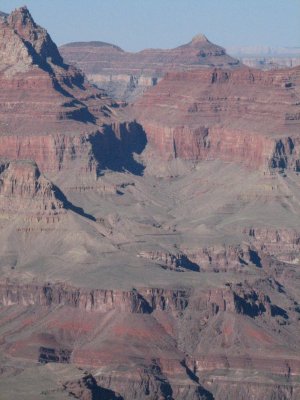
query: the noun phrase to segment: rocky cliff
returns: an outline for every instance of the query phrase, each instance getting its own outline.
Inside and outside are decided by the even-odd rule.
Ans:
[[[105,168],[105,162],[99,159],[100,155],[110,152],[112,147],[116,147],[121,137],[116,137],[114,131],[110,127],[114,119],[118,120],[115,114],[113,102],[101,91],[89,84],[84,75],[74,67],[65,64],[57,48],[46,31],[35,23],[26,7],[22,7],[0,20],[0,34],[2,38],[0,48],[0,116],[1,120],[0,129],[0,156],[7,159],[22,160],[29,159],[35,161],[42,172],[55,173],[64,168],[68,169],[77,168],[79,174],[93,174],[96,178],[100,165]],[[128,144],[126,149],[120,151],[129,158],[134,150]],[[95,143],[102,143],[102,152],[95,150]],[[126,130],[121,126],[117,133]]]
[[[210,69],[190,72],[170,73],[154,88],[150,90],[133,106],[134,114],[145,130],[149,143],[153,145],[156,153],[166,160],[177,158],[195,161],[220,158],[226,161],[236,161],[253,168],[290,168],[297,171],[299,163],[299,87],[300,71],[298,67],[290,70],[272,71],[265,72],[243,68],[234,71],[217,69]]]
[[[238,66],[239,62],[235,59],[227,55],[223,48],[212,43],[203,35],[199,34],[188,43],[172,49],[146,49],[136,53],[129,53],[114,45],[102,42],[80,42],[70,43],[60,47],[60,50],[65,59],[69,62],[76,65],[86,73],[89,79],[100,87],[105,89],[112,97],[120,100],[132,101],[141,95],[148,87],[155,86],[161,79],[167,71],[181,71],[216,66],[220,66],[233,68]]]
[[[35,163],[28,161],[19,161],[7,162],[3,161],[1,165],[0,184],[0,202],[3,215],[7,213],[13,215],[16,213],[21,214],[22,212],[29,213],[38,218],[46,215],[48,217],[57,215],[63,213],[64,209],[64,203],[59,197],[57,190],[52,183],[43,176]]]
[[[141,289],[128,292],[113,290],[86,290],[61,284],[40,286],[36,285],[17,285],[12,281],[2,281],[0,289],[0,302],[6,311],[2,318],[3,332],[1,338],[1,346],[5,354],[11,357],[25,358],[44,362],[73,363],[94,368],[94,376],[86,377],[82,380],[64,382],[64,390],[78,393],[78,399],[84,399],[92,391],[112,391],[126,399],[139,399],[144,397],[173,399],[224,399],[221,388],[225,388],[225,396],[236,391],[244,396],[243,391],[237,388],[240,383],[225,371],[239,370],[248,377],[248,390],[257,393],[264,390],[265,374],[273,374],[279,382],[276,387],[269,382],[268,393],[277,393],[290,390],[287,399],[295,399],[299,390],[296,379],[300,372],[300,360],[294,355],[299,346],[298,340],[284,349],[283,342],[296,332],[299,323],[293,302],[275,280],[263,279],[250,285],[246,282],[233,285],[228,284],[221,288],[208,288],[204,291],[188,290]],[[276,356],[267,355],[269,347],[278,345]],[[256,345],[261,347],[260,356],[251,354]],[[264,378],[257,382],[252,374],[258,371]],[[286,311],[277,305],[277,301],[286,302]],[[210,392],[210,387],[217,393],[216,397]]]
[[[299,396],[299,223],[300,207],[298,115],[299,111],[299,69],[263,73],[246,68],[234,69],[223,49],[209,43],[205,37],[197,37],[189,44],[168,52],[144,51],[144,61],[150,64],[161,57],[168,69],[173,57],[191,72],[170,72],[134,105],[126,107],[109,99],[105,93],[89,84],[80,70],[66,64],[46,31],[35,23],[27,9],[23,7],[0,19],[0,166],[0,365],[0,399],[11,400],[12,391],[17,398],[94,399],[203,399],[255,398],[296,400]],[[113,46],[94,44],[111,54],[125,53]],[[231,67],[223,69],[214,67],[223,63]]]

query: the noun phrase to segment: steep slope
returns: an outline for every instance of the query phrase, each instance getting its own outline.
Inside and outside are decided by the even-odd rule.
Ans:
[[[157,84],[167,71],[176,71],[191,70],[211,66],[220,66],[235,67],[239,65],[238,61],[228,56],[223,48],[210,42],[204,35],[201,34],[196,36],[187,44],[171,49],[146,49],[136,53],[129,53],[114,45],[102,42],[80,42],[70,43],[60,47],[61,53],[68,62],[75,64],[87,74],[88,78],[100,87],[108,91],[113,98],[129,101],[133,100],[140,96],[147,88]]]

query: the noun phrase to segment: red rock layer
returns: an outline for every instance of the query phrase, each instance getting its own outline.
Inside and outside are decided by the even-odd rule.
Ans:
[[[46,31],[35,23],[26,7],[23,7],[14,11],[11,15],[0,20],[0,35],[2,39],[0,45],[0,157],[8,159],[19,160],[29,159],[37,163],[42,172],[56,172],[64,168],[68,169],[76,167],[79,173],[91,173],[96,174],[96,159],[92,144],[94,136],[103,131],[102,124],[112,122],[110,117],[113,113],[111,101],[99,90],[88,83],[82,73],[75,68],[64,63],[57,48]]]
[[[33,215],[37,218],[47,215],[49,217],[65,212],[63,201],[58,198],[55,188],[50,181],[45,178],[40,172],[35,163],[27,161],[9,162],[3,161],[0,165],[0,207],[4,215],[8,213],[15,215],[24,213],[28,215]]]
[[[255,371],[272,373],[280,379],[292,379],[300,375],[300,362],[294,351],[299,348],[299,340],[295,338],[290,346],[288,339],[298,329],[297,312],[292,310],[293,300],[276,286],[276,281],[265,279],[251,284],[242,283],[204,290],[184,290],[144,289],[127,291],[113,290],[87,290],[60,284],[36,284],[20,285],[7,281],[0,284],[1,323],[2,329],[0,344],[4,352],[11,357],[44,361],[65,362],[98,368],[97,381],[99,385],[121,393],[126,398],[142,398],[138,388],[141,383],[160,377],[157,383],[165,379],[176,394],[176,399],[195,399],[189,391],[194,392],[201,384],[203,376],[212,376],[215,384],[221,385],[224,375],[229,379],[231,370],[250,376]],[[286,311],[280,308],[274,300],[286,302]],[[259,345],[261,356],[254,354]],[[136,394],[131,393],[132,387],[136,388]],[[271,356],[269,348],[276,349]],[[278,332],[284,325],[284,333]],[[238,386],[244,382],[237,379]]]
[[[141,73],[147,76],[154,76],[158,77],[163,76],[166,71],[175,70],[179,70],[194,69],[200,66],[218,66],[239,65],[238,61],[227,55],[223,48],[212,43],[203,35],[198,35],[193,38],[191,42],[173,49],[164,50],[162,49],[146,49],[137,53],[131,53],[125,52],[117,46],[101,42],[80,42],[70,43],[60,47],[60,50],[65,59],[72,64],[76,64],[87,74],[103,74],[108,75],[129,74],[139,76]]]
[[[88,141],[89,136],[84,134],[80,135],[75,134],[71,135],[60,134],[37,135],[4,135],[0,136],[0,156],[14,160],[34,160],[38,165],[42,172],[47,172],[58,171],[64,168],[71,168],[73,160],[79,160],[81,172],[90,172],[96,169],[90,154],[91,147]]]
[[[156,87],[148,91],[133,107],[134,114],[145,130],[149,142],[163,159],[181,158],[187,160],[220,159],[227,161],[236,161],[252,167],[288,167],[299,169],[299,150],[300,98],[299,94],[300,80],[300,69],[264,72],[242,68],[234,71],[213,69],[168,74]]]
[[[99,87],[103,87],[111,93],[115,99],[131,100],[141,95],[146,88],[154,85],[164,76],[167,71],[177,71],[192,70],[209,66],[225,66],[230,68],[238,66],[239,62],[226,54],[223,48],[212,43],[203,35],[198,35],[193,38],[191,42],[173,49],[164,50],[160,49],[148,49],[135,53],[126,52],[116,46],[107,43],[99,42],[87,42],[69,43],[59,48],[66,61],[78,66],[87,74],[88,78],[95,82]]]
[[[65,285],[46,285],[42,286],[38,285],[18,285],[8,282],[2,282],[0,286],[1,294],[0,293],[1,304],[8,305],[17,304],[25,306],[32,304],[45,306],[48,305],[66,305],[88,311],[96,311],[107,312],[114,309],[122,311],[137,313],[147,313],[151,312],[155,309],[161,310],[178,311],[183,310],[187,305],[187,301],[188,291],[182,290],[144,289],[140,291],[102,290],[81,290]]]

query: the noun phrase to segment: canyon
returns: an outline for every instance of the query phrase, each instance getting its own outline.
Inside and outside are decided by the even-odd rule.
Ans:
[[[66,44],[60,47],[60,51],[66,61],[79,67],[93,83],[102,88],[113,97],[122,101],[131,102],[142,95],[144,91],[148,88],[156,85],[168,71],[180,71],[191,70],[210,67],[214,66],[235,68],[240,64],[239,61],[227,55],[225,49],[210,42],[202,33],[194,37],[189,43],[179,46],[173,49],[146,49],[135,53],[127,52],[115,45],[103,42],[75,42]]]
[[[0,387],[1,399],[159,400],[244,400],[255,399],[297,400],[300,395],[300,274],[300,184],[299,179],[300,67],[266,71],[248,68],[227,55],[221,47],[212,44],[202,35],[193,39],[191,43],[169,51],[151,50],[131,55],[112,45],[98,43],[66,45],[58,49],[45,29],[36,24],[27,8],[23,6],[9,14],[0,14],[0,307]],[[109,94],[92,84],[78,68],[66,62],[76,62],[95,83],[93,64],[99,57],[104,63],[113,60],[104,81],[118,69],[124,80],[118,93],[111,86]],[[140,83],[129,95],[124,95],[135,63]],[[81,51],[85,51],[84,64],[77,63]],[[144,72],[150,80],[143,84]],[[162,63],[154,68],[158,56]]]
[[[235,161],[252,168],[288,168],[297,171],[299,162],[298,157],[299,149],[298,136],[300,121],[299,87],[300,67],[287,70],[269,71],[264,72],[243,67],[234,71],[223,69],[200,70],[191,72],[168,73],[163,81],[155,88],[146,92],[132,107],[134,116],[147,133],[148,140],[164,159],[178,158],[189,160],[223,159],[225,161]]]

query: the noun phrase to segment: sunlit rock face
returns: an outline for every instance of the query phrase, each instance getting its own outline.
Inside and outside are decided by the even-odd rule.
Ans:
[[[154,88],[150,90],[133,105],[134,114],[144,128],[149,142],[164,159],[179,158],[189,160],[223,159],[225,161],[235,161],[253,168],[288,168],[299,170],[299,142],[300,110],[299,95],[300,73],[299,67],[283,70],[265,72],[244,67],[233,71],[222,69],[211,69],[177,73],[170,73]]]
[[[108,43],[100,42],[80,42],[70,43],[60,47],[60,51],[67,61],[76,65],[84,71],[90,80],[94,82],[97,86],[105,89],[115,99],[131,102],[140,97],[147,88],[156,85],[168,71],[180,71],[211,67],[213,66],[233,68],[239,66],[239,62],[235,59],[227,55],[223,48],[212,43],[203,35],[199,34],[188,43],[172,49],[146,49],[136,53],[127,52],[116,46]]]
[[[265,73],[239,66],[220,47],[212,44],[201,34],[188,44],[170,51],[150,50],[132,56],[139,67],[149,62],[149,71],[138,79],[142,86],[154,85],[133,106],[110,100],[104,92],[91,85],[80,70],[66,64],[46,31],[35,23],[27,9],[23,7],[8,15],[0,15],[0,354],[0,400],[41,398],[94,400],[99,398],[121,400],[201,400],[298,399],[300,370],[299,313],[300,190],[299,179],[299,68]],[[114,54],[114,71],[123,53],[125,82],[132,73],[130,56],[114,46],[94,44],[109,59]],[[159,70],[153,69],[153,63],[160,59]]]

